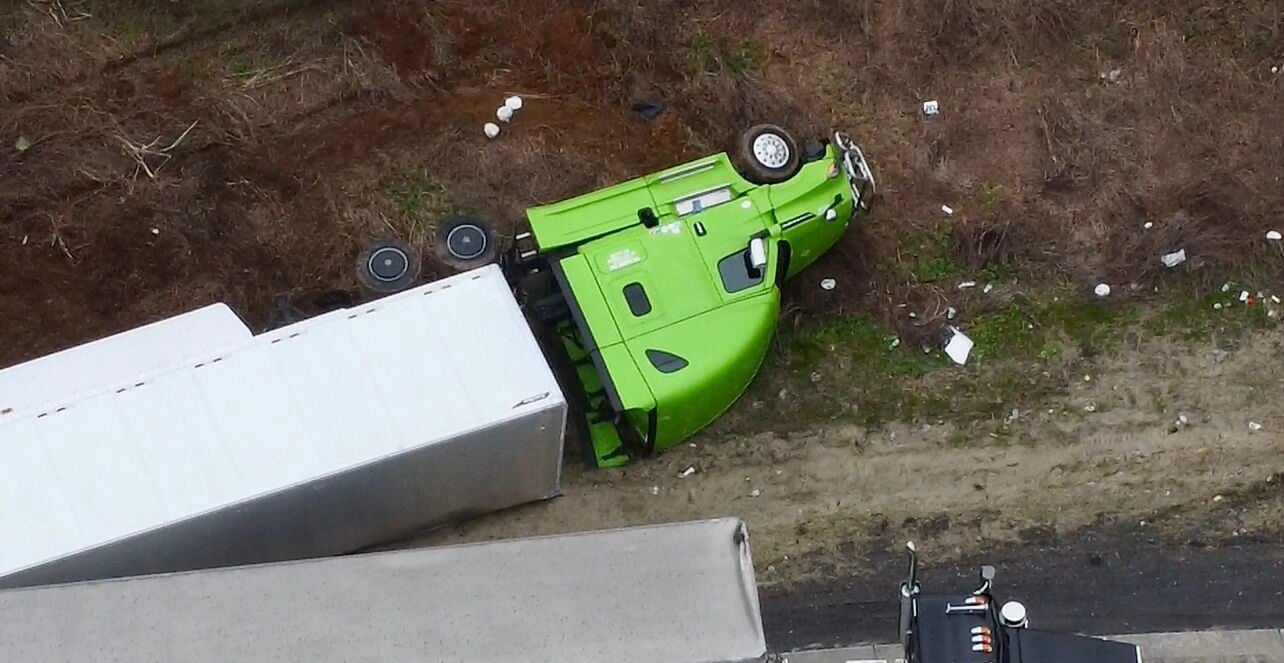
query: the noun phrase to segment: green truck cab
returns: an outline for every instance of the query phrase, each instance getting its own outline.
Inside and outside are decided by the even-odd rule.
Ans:
[[[748,179],[723,152],[557,203],[528,209],[531,233],[519,237],[513,248],[519,262],[552,274],[554,304],[545,297],[542,316],[556,330],[584,388],[586,423],[596,465],[607,467],[628,463],[630,447],[654,453],[677,445],[716,419],[746,390],[766,355],[780,307],[780,283],[800,272],[838,241],[856,214],[867,209],[876,184],[859,148],[841,133],[802,152],[784,130],[766,124],[747,131],[741,143]]]

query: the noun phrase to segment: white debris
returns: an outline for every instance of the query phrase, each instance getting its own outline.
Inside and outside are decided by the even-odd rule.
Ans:
[[[1279,66],[1272,66],[1271,69],[1271,73],[1273,74],[1277,74],[1279,70]]]
[[[1228,352],[1219,348],[1214,351],[1214,359],[1215,363],[1221,363],[1229,356]]]
[[[958,365],[965,365],[974,346],[974,342],[968,337],[956,328],[950,327],[953,334],[944,349],[947,355]]]
[[[696,473],[696,469],[694,466],[690,466],[677,475],[679,478],[684,479],[688,478]]]
[[[900,346],[902,340],[898,337],[893,337],[889,345],[889,349],[894,349]]]
[[[1284,238],[1284,236],[1280,232],[1275,230],[1271,230],[1266,233],[1266,239],[1273,241],[1279,241]]]
[[[1278,304],[1282,303],[1281,302],[1281,298],[1275,295],[1272,295],[1270,299],[1273,303]]]
[[[1213,497],[1213,501],[1216,502],[1220,502],[1224,499],[1222,495],[1218,494]]]
[[[1178,424],[1183,426],[1188,424],[1188,417],[1184,414],[1180,414],[1177,421]]]
[[[523,99],[519,96],[510,96],[505,99],[504,106],[515,112],[521,110],[523,107]]]
[[[952,320],[956,317],[957,313],[957,308],[950,306],[952,307],[948,307],[946,313],[947,319]]]
[[[153,226],[150,230],[151,234],[155,235],[159,235],[160,233],[160,229]]]
[[[500,133],[500,128],[496,123],[489,122],[484,125],[483,129],[486,136],[491,139],[496,138]]]
[[[1094,293],[1097,297],[1102,298],[1109,296],[1111,292],[1111,286],[1105,283],[1099,283],[1094,289]]]
[[[1109,72],[1103,72],[1099,75],[1102,80],[1114,84],[1118,83],[1122,74],[1122,70],[1118,68],[1110,70]]]
[[[936,100],[927,100],[922,103],[922,111],[925,115],[930,116],[938,115],[940,111],[939,102]]]
[[[812,383],[818,383],[822,380],[822,375],[819,371],[811,372],[810,379]]]
[[[754,489],[750,492],[750,496],[755,498],[760,496],[762,491],[758,489]]]
[[[513,110],[506,105],[504,106],[500,106],[496,111],[496,117],[501,121],[506,123],[511,121],[513,117]]]
[[[1246,291],[1242,291],[1239,297],[1239,301],[1243,303],[1247,302],[1250,296],[1250,292]]]
[[[1084,411],[1091,413],[1095,412],[1097,408],[1096,408],[1095,404],[1089,404],[1084,407]]]
[[[1092,378],[1091,379],[1091,375],[1089,375],[1085,374],[1083,377],[1083,381],[1086,382],[1090,382]]]
[[[1186,261],[1186,254],[1184,249],[1180,249],[1180,250],[1161,256],[1160,260],[1168,268],[1174,268]]]
[[[955,210],[951,207],[943,204],[941,207],[941,212],[948,216],[953,215]]]
[[[783,400],[788,399],[789,393],[786,388],[782,388],[778,393],[778,399]]]
[[[1148,221],[1143,224],[1143,229],[1149,230],[1149,229],[1153,228],[1153,222]]]
[[[1229,291],[1231,287],[1229,283],[1224,283],[1222,287],[1221,288],[1221,292],[1225,293]]]
[[[1256,432],[1262,430],[1263,426],[1259,423],[1252,421],[1248,422],[1248,427],[1251,432]]]
[[[830,291],[834,290],[836,287],[836,280],[832,278],[825,278],[820,281],[820,286],[823,290]]]
[[[974,281],[966,281],[959,284],[958,287],[960,290],[974,287],[978,284]]]
[[[660,492],[660,490],[658,486],[652,486],[649,491],[652,496],[658,496]]]
[[[983,294],[987,294],[991,292],[994,288],[993,284],[991,284],[987,283],[982,290]]]
[[[1220,310],[1224,307],[1223,306],[1220,302],[1215,302],[1213,305],[1213,309],[1216,310]]]

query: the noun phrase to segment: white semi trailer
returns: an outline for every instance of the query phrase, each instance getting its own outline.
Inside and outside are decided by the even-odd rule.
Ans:
[[[0,588],[56,583],[323,556],[359,549],[452,519],[555,496],[558,491],[567,403],[499,267],[490,266],[254,336],[226,306],[214,306],[0,371]]]
[[[0,591],[0,660],[36,663],[101,661],[219,663],[238,661],[383,662],[388,661],[614,663],[736,663],[765,660],[766,648],[752,563],[744,525],[734,518],[637,528],[333,558]]]

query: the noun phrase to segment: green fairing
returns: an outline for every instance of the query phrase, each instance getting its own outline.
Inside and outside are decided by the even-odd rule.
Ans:
[[[658,451],[675,446],[714,421],[744,393],[766,356],[780,306],[779,282],[811,264],[841,237],[853,215],[859,173],[843,167],[845,150],[830,144],[821,157],[804,164],[798,174],[781,184],[754,185],[741,176],[723,152],[555,204],[528,209],[532,232],[540,253],[556,266],[563,294],[576,312],[575,339],[600,373],[612,408],[637,429],[638,437]],[[599,465],[617,465],[626,461],[619,436],[593,434]],[[751,239],[762,238],[767,265],[755,270],[748,260]],[[590,417],[590,430],[605,430],[600,420]]]

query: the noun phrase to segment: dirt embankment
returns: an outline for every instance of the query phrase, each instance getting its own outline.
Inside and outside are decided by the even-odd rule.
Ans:
[[[41,0],[7,3],[0,57],[0,310],[3,365],[221,298],[261,325],[274,294],[287,291],[304,303],[320,291],[353,286],[351,260],[372,237],[397,234],[427,250],[437,217],[451,210],[478,210],[506,229],[520,223],[522,209],[727,146],[738,128],[762,120],[782,121],[811,136],[833,126],[850,128],[866,146],[883,182],[880,210],[818,267],[841,285],[828,293],[801,282],[791,291],[791,306],[811,315],[874,312],[908,338],[931,335],[943,320],[929,314],[960,278],[986,269],[1089,286],[1103,278],[1120,285],[1158,280],[1157,254],[1183,246],[1192,257],[1186,269],[1211,280],[1227,270],[1256,269],[1277,280],[1279,258],[1259,242],[1284,202],[1283,86],[1269,68],[1284,59],[1281,12],[1276,2],[1180,3],[976,0],[757,3],[751,11],[735,2],[376,2],[200,0],[181,4]],[[532,103],[501,141],[486,142],[479,129],[504,93],[525,93]],[[637,101],[666,101],[669,109],[649,123],[629,109]],[[925,119],[918,104],[939,99],[942,115]],[[984,302],[963,300],[962,316],[984,310]],[[940,256],[907,249],[907,241],[939,248]],[[937,211],[944,202],[959,212],[945,221]],[[442,272],[429,258],[425,274]]]

